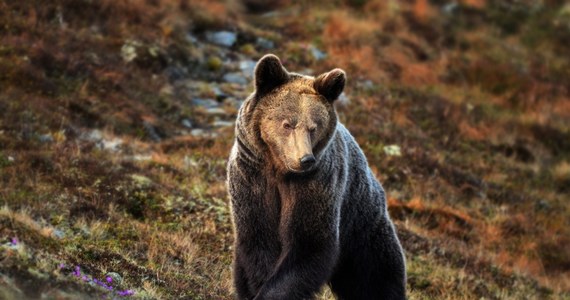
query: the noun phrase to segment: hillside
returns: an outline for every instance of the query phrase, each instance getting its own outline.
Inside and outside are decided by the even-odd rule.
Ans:
[[[92,299],[111,298],[160,299],[233,299],[231,275],[232,229],[225,182],[225,164],[233,139],[233,125],[239,105],[252,90],[251,79],[256,60],[268,52],[279,56],[288,70],[315,75],[339,66],[348,72],[348,83],[337,112],[341,120],[358,140],[373,170],[387,191],[390,212],[407,255],[409,299],[570,299],[570,45],[570,6],[563,1],[405,0],[276,1],[271,6],[260,1],[154,0],[100,0],[14,1],[0,0],[0,299]],[[319,299],[334,299],[326,288]]]

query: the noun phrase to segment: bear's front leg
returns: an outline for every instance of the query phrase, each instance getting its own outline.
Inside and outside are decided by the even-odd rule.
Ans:
[[[280,228],[280,237],[283,244],[282,253],[271,275],[262,287],[254,299],[258,300],[265,299],[305,299],[313,297],[329,279],[335,266],[339,252],[338,227],[339,218],[338,207],[339,202],[331,197],[325,197],[326,193],[304,193],[309,190],[306,185],[303,189],[289,188],[288,192],[280,188],[285,201],[290,203],[285,203],[282,212]]]
[[[247,275],[243,267],[240,258],[236,259],[233,271],[234,283],[238,299],[251,299],[255,296],[251,292],[249,288],[249,284],[248,282]]]
[[[331,241],[315,241],[301,245],[293,246],[280,260],[275,272],[265,284],[255,298],[255,300],[268,299],[274,300],[281,299],[307,299],[313,297],[317,293],[330,277],[338,254],[338,243]]]

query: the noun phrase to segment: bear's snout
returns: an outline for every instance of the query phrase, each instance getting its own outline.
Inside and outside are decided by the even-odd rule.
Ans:
[[[311,168],[316,162],[316,158],[311,154],[306,154],[308,155],[304,155],[300,160],[300,165],[303,170],[307,170]]]

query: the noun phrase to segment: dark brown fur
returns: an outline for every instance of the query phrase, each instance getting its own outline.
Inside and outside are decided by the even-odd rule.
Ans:
[[[324,284],[329,283],[334,293],[341,299],[405,299],[405,268],[402,250],[387,212],[384,191],[369,169],[364,155],[344,126],[338,122],[333,103],[343,90],[346,78],[342,70],[336,69],[315,78],[287,72],[275,56],[267,55],[257,65],[255,75],[256,91],[246,100],[240,110],[236,126],[236,140],[228,164],[228,186],[231,198],[235,235],[234,279],[239,299],[304,299],[312,297]]]

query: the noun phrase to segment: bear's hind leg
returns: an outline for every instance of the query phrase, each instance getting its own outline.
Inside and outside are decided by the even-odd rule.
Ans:
[[[380,299],[384,300],[397,299],[406,299],[405,294],[405,280],[401,274],[386,272],[379,270],[367,270],[372,264],[368,266],[356,263],[351,266],[341,267],[336,271],[331,279],[330,284],[331,289],[339,300],[365,300]]]
[[[371,234],[372,235],[364,241],[356,242],[352,243],[352,249],[346,249],[334,272],[330,282],[331,288],[338,298],[343,300],[364,299],[362,300],[375,299],[406,299],[405,292],[406,284],[405,263],[402,249],[396,236],[393,227],[389,225]]]

